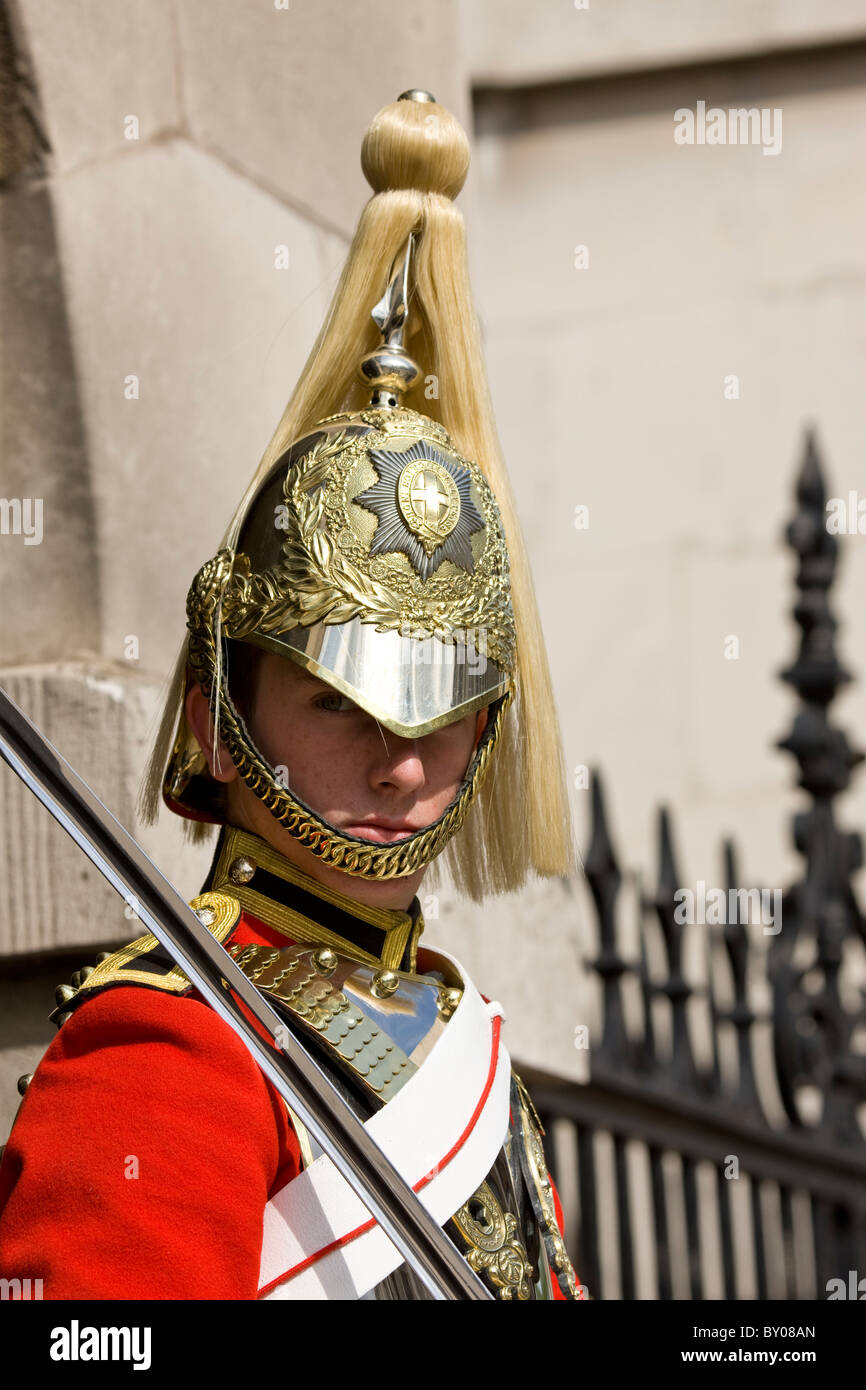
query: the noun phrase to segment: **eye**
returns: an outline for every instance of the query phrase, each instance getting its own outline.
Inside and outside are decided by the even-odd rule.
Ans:
[[[327,712],[348,712],[356,710],[358,706],[340,692],[335,690],[322,693],[314,697],[313,702],[314,706]]]

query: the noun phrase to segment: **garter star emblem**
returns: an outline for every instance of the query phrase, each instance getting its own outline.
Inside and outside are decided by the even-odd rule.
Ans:
[[[421,540],[429,555],[454,529],[460,514],[460,501],[455,482],[443,467],[433,460],[417,460],[403,468],[398,478],[397,498],[400,510],[407,525]]]
[[[475,532],[484,529],[485,521],[472,499],[470,472],[429,441],[421,439],[402,452],[371,448],[367,454],[378,475],[378,481],[352,499],[376,515],[379,523],[370,546],[370,555],[399,551],[405,554],[422,580],[426,581],[446,559],[470,573],[476,568],[469,539]]]

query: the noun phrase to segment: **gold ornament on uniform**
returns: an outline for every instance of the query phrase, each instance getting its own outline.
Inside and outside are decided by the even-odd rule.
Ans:
[[[543,1216],[539,1228],[554,1275],[569,1298],[576,1300],[579,1298],[575,1273],[559,1228],[543,1144],[543,1128],[525,1085],[520,1077],[513,1073],[519,1104],[518,1124],[523,1142],[527,1176],[532,1185]]]
[[[234,859],[229,868],[228,875],[234,885],[245,885],[250,883],[256,872],[257,864],[247,856],[242,855]]]
[[[533,1270],[526,1251],[516,1234],[517,1221],[514,1215],[503,1210],[489,1185],[484,1181],[470,1200],[460,1208],[452,1219],[469,1247],[464,1256],[476,1273],[485,1275],[498,1292],[499,1299],[525,1301],[531,1299]]]
[[[373,979],[371,988],[374,996],[380,999],[388,998],[396,992],[399,987],[400,981],[399,975],[394,970],[384,970],[377,972]]]
[[[463,991],[459,987],[443,987],[438,991],[437,1002],[438,1012],[446,1019],[450,1018],[457,1008],[462,998]]]
[[[312,957],[313,963],[317,972],[324,976],[329,976],[335,972],[338,962],[338,958],[335,952],[329,947],[322,947],[315,952]]]

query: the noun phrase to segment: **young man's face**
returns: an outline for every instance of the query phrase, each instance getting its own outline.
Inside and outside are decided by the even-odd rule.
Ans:
[[[488,719],[486,708],[418,739],[401,738],[384,728],[358,706],[288,658],[261,651],[248,709],[247,722],[253,741],[290,790],[326,820],[348,834],[379,843],[393,843],[436,821],[456,795]],[[195,685],[187,695],[187,717],[207,755],[212,774],[229,785],[229,807],[232,820],[259,835],[309,875],[358,901],[380,906],[408,907],[425,872],[381,883],[352,876],[325,865],[288,833],[239,777],[224,747],[218,760],[214,754],[208,708],[200,687]]]

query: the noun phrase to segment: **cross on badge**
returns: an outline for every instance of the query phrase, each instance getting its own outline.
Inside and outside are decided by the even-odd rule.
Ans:
[[[450,502],[449,496],[439,483],[435,475],[425,471],[419,474],[409,494],[414,510],[419,513],[424,521],[435,529],[442,515],[448,507]]]

